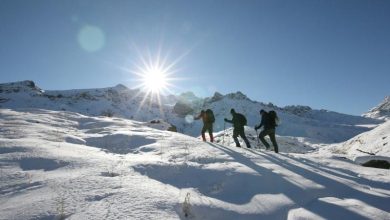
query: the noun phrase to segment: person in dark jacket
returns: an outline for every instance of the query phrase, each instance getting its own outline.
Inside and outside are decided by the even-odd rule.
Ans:
[[[203,110],[202,110],[200,114],[196,117],[193,119],[197,120],[202,119],[203,123],[203,127],[201,131],[201,133],[203,141],[206,141],[205,132],[208,131],[210,139],[210,142],[212,142],[214,141],[213,134],[213,122],[208,116],[207,112]]]
[[[246,144],[247,148],[251,148],[250,144],[246,136],[245,137],[245,132],[244,127],[246,123],[246,119],[245,118],[242,114],[238,113],[236,113],[234,109],[231,109],[230,113],[232,114],[232,120],[228,120],[226,117],[224,120],[225,122],[232,123],[233,125],[233,138],[236,144],[236,147],[241,147],[237,137],[239,136],[243,139]]]
[[[262,109],[260,111],[261,118],[261,122],[260,125],[256,126],[255,127],[256,132],[259,129],[263,126],[264,126],[264,128],[261,132],[260,131],[259,138],[266,148],[268,150],[270,147],[269,143],[266,141],[264,137],[268,135],[274,147],[274,150],[277,154],[278,152],[278,147],[275,136],[275,132],[276,124],[275,119],[270,116],[270,114]]]

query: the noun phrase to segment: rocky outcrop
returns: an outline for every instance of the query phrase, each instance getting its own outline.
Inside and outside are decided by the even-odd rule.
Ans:
[[[310,106],[293,105],[289,105],[291,106],[287,106],[283,108],[283,110],[290,113],[298,116],[302,116],[307,113],[313,110],[312,109],[312,108],[308,107]]]
[[[211,97],[210,102],[215,102],[223,99],[224,97],[221,93],[215,92],[213,96]]]
[[[226,97],[237,100],[250,100],[247,96],[242,93],[243,92],[237,91],[239,92],[227,94]]]
[[[0,84],[0,93],[10,93],[27,92],[31,92],[41,94],[43,91],[38,87],[36,85],[33,81],[29,80],[24,80],[26,81],[22,81],[9,83]]]
[[[173,109],[173,112],[182,117],[183,117],[189,114],[192,114],[194,110],[191,106],[190,103],[182,101],[178,101],[175,105]]]

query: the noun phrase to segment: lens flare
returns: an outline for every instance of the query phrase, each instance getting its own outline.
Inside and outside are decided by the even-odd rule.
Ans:
[[[185,117],[185,121],[189,124],[193,123],[194,119],[194,116],[192,115],[186,115]]]
[[[105,43],[105,35],[104,33],[99,27],[90,25],[86,25],[81,28],[78,34],[78,42],[81,48],[88,52],[94,52],[98,51],[104,47]]]

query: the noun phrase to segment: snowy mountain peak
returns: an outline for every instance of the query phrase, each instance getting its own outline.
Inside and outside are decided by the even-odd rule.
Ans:
[[[390,96],[386,96],[384,100],[377,106],[373,108],[368,112],[364,114],[363,115],[363,116],[372,118],[381,119],[389,119],[390,117]]]
[[[129,88],[122,84],[119,84],[114,87],[113,88],[118,91],[129,91]]]
[[[237,93],[230,93],[226,95],[226,97],[237,100],[250,100],[246,95],[239,91],[235,92]]]
[[[213,96],[211,97],[210,102],[215,102],[220,100],[223,99],[224,96],[220,93],[219,92],[215,92]]]

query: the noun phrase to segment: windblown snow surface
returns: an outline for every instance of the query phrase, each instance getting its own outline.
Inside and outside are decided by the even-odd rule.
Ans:
[[[216,143],[203,142],[198,138],[152,128],[148,124],[120,118],[92,117],[70,112],[33,109],[0,109],[0,219],[222,219],[390,219],[390,179],[389,170],[363,167],[355,163],[346,156],[340,156],[331,150],[320,154],[317,150],[320,146],[302,138],[292,137],[277,137],[280,145],[280,155],[270,151],[235,148],[231,136],[231,128],[216,134]],[[256,146],[255,132],[249,126],[247,132],[252,145]]]

